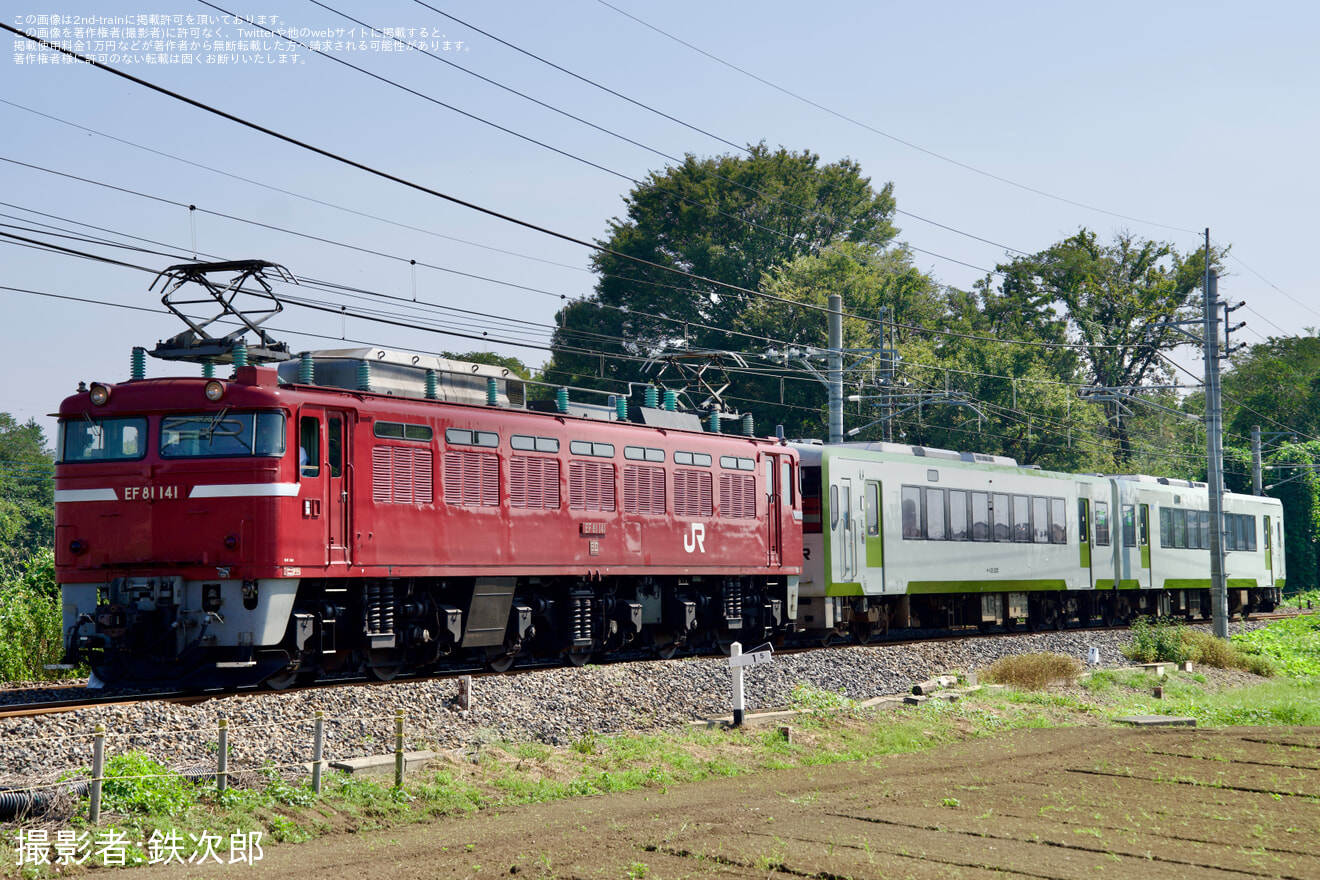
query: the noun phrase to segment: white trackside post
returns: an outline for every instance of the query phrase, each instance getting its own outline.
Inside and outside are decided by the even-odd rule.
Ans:
[[[733,725],[739,727],[743,724],[744,710],[744,666],[735,664],[732,668],[733,680]],[[742,655],[742,644],[736,641],[730,645],[730,659],[732,660]]]

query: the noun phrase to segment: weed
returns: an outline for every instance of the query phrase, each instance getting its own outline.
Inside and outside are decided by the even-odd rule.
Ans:
[[[649,872],[648,866],[643,862],[635,862],[628,868],[627,875],[631,880],[643,880]]]
[[[1142,663],[1165,661],[1179,663],[1194,658],[1185,637],[1189,631],[1179,622],[1171,618],[1142,616],[1135,619],[1131,625],[1132,642],[1120,649],[1127,658]]]
[[[957,808],[961,806],[960,800],[952,797],[947,797],[941,800],[941,806],[952,808]]]
[[[184,812],[196,802],[196,791],[184,778],[143,753],[130,752],[109,758],[105,766],[102,793],[102,808],[108,812],[130,813],[167,816]]]
[[[987,671],[985,680],[1029,690],[1040,690],[1055,682],[1073,683],[1082,672],[1082,664],[1074,658],[1052,653],[1035,653],[1003,657],[993,663]]]

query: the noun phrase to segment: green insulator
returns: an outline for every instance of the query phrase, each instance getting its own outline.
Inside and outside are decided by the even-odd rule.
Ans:
[[[720,414],[716,411],[712,410],[709,415],[708,420],[708,431],[714,433],[720,433]]]
[[[425,399],[432,400],[438,399],[438,375],[436,369],[427,369],[425,376]]]
[[[371,371],[370,362],[366,360],[362,360],[358,362],[357,373],[357,390],[362,391],[370,391]]]
[[[136,380],[141,380],[145,378],[145,366],[146,350],[142,347],[133,347],[131,355],[131,379]]]
[[[664,393],[664,409],[671,412],[675,411],[677,407],[677,395],[675,391],[666,389]]]
[[[628,401],[627,397],[623,395],[619,395],[615,400],[616,416],[618,421],[628,421]]]
[[[308,352],[304,352],[300,355],[299,372],[299,383],[307,385],[314,384],[315,372],[315,366],[312,354]]]
[[[486,390],[486,402],[488,406],[497,406],[499,401],[499,394],[498,383],[496,379],[488,376]]]
[[[659,392],[657,388],[653,386],[646,386],[644,394],[644,406],[648,408],[655,409],[659,407]]]
[[[246,344],[242,342],[237,342],[232,350],[233,365],[236,369],[248,365],[247,348]]]
[[[202,369],[203,377],[209,379],[214,377],[215,367],[214,360],[207,358],[202,361]]]
[[[743,435],[750,437],[754,436],[754,423],[753,414],[747,413],[741,417]]]
[[[558,412],[562,414],[568,413],[569,409],[569,392],[567,388],[561,386],[556,393],[556,403]]]

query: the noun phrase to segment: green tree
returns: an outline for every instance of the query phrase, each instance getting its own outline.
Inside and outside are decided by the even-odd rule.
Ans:
[[[33,419],[22,425],[8,413],[0,413],[0,573],[20,573],[38,550],[51,547],[53,539],[54,507],[53,457],[40,425]]]
[[[721,285],[761,291],[770,274],[801,257],[815,256],[848,241],[870,256],[879,256],[894,238],[892,185],[875,191],[856,163],[847,159],[825,165],[810,151],[773,150],[760,143],[746,155],[700,159],[690,154],[681,165],[653,173],[627,196],[625,217],[611,220],[608,237],[598,242],[611,251],[594,255],[591,266],[600,275],[592,297],[567,305],[559,314],[552,358],[545,371],[546,381],[616,391],[629,381],[646,381],[640,361],[659,353],[674,350],[760,350],[770,334],[750,321],[756,299]],[[712,281],[685,277],[668,268]],[[826,344],[824,335],[810,344]]]
[[[1169,374],[1162,355],[1186,343],[1186,338],[1167,322],[1192,318],[1199,314],[1196,292],[1205,274],[1205,253],[1199,249],[1183,255],[1170,244],[1146,240],[1120,232],[1110,243],[1102,243],[1095,233],[1085,230],[1032,256],[1020,257],[998,268],[1004,277],[999,294],[1005,308],[1020,307],[1025,319],[1040,326],[1040,334],[1057,336],[1066,327],[1068,338],[1079,346],[1087,380],[1098,387],[1134,387],[1161,383]],[[1112,436],[1120,466],[1133,462],[1132,432],[1117,403],[1106,403],[1108,432]],[[1212,266],[1227,251],[1211,251]]]
[[[441,352],[440,357],[456,361],[489,365],[508,369],[515,375],[523,379],[532,379],[532,370],[518,358],[482,351],[474,351],[462,353],[447,352]]]

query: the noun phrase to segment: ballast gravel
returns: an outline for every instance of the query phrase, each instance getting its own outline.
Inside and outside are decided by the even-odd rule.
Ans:
[[[299,773],[312,758],[314,713],[324,713],[325,761],[393,752],[396,709],[405,712],[405,748],[440,751],[477,748],[488,742],[517,741],[567,745],[585,736],[674,729],[698,719],[730,713],[732,672],[725,657],[703,657],[664,661],[641,661],[572,668],[550,668],[474,678],[471,710],[459,709],[457,678],[222,697],[189,706],[151,701],[0,721],[0,784],[19,788],[91,765],[94,728],[105,725],[107,757],[130,751],[143,752],[176,769],[215,766],[219,718],[228,719],[231,770],[268,768]],[[1099,649],[1100,667],[1128,665],[1119,648],[1132,639],[1128,631],[1114,630],[982,637],[901,645],[846,646],[776,656],[772,663],[748,668],[745,680],[747,712],[787,706],[796,685],[810,685],[858,700],[909,693],[913,684],[943,672],[983,670],[1003,655],[1051,651],[1087,661],[1091,648]],[[61,699],[76,696],[76,691],[61,691]]]

